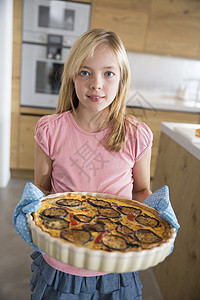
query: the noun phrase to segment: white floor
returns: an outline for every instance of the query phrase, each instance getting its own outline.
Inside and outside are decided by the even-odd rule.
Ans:
[[[12,218],[14,209],[21,197],[26,182],[31,180],[21,179],[11,179],[7,187],[5,188],[0,188],[0,239],[1,243],[0,250],[0,300],[26,300],[30,299],[29,282],[31,275],[30,265],[31,263],[30,254],[32,253],[32,249],[16,234],[12,224]],[[152,269],[148,269],[140,272],[140,278],[143,285],[143,300],[164,300],[158,285],[155,279]]]

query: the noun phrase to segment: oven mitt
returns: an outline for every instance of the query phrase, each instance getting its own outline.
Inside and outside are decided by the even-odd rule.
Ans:
[[[26,215],[28,213],[33,212],[39,209],[41,205],[41,201],[40,199],[45,195],[35,185],[30,182],[26,183],[26,184],[20,201],[16,207],[14,211],[13,220],[14,227],[18,235],[27,243],[33,248],[38,251],[43,252],[32,242],[32,238],[31,233],[28,226]]]
[[[177,219],[171,204],[170,201],[169,194],[169,190],[168,186],[165,185],[156,191],[146,198],[143,202],[144,203],[151,207],[155,208],[159,213],[159,216],[164,219],[168,221],[176,230],[176,236],[180,226]],[[173,246],[174,247],[173,245],[170,253],[170,255],[173,250]]]

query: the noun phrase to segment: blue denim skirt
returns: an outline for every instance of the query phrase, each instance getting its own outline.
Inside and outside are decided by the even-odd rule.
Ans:
[[[138,272],[130,273],[111,273],[100,276],[84,277],[67,274],[53,268],[46,262],[40,252],[35,251],[31,256],[33,260],[31,267],[33,275],[30,281],[30,286],[32,293],[31,299],[34,300],[137,300],[142,300],[142,285],[138,276]]]

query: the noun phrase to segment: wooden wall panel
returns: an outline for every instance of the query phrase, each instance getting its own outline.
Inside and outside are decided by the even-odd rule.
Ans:
[[[170,55],[187,57],[200,58],[200,2],[195,0],[123,0],[92,0],[92,10],[91,27],[94,28],[96,27],[108,29],[118,33],[122,39],[128,51],[134,51],[158,54]]]
[[[10,164],[10,168],[18,168],[18,153],[19,149],[18,145],[19,139],[19,132],[20,100],[20,80],[21,74],[20,76],[21,70],[21,43],[22,37],[21,39],[22,18],[22,0],[14,0],[13,3],[13,47],[12,70],[12,92],[11,115],[11,141]]]
[[[184,56],[199,57],[199,52],[198,54],[200,43],[200,2],[193,0],[172,0],[174,1],[166,0],[152,0],[151,15],[148,28],[145,46],[145,51],[155,53],[160,53],[174,55]]]
[[[108,0],[94,0],[93,2],[91,24],[91,28],[104,28],[115,32],[119,34],[123,41],[126,47],[130,52],[130,50],[141,51],[144,47],[145,39],[149,16],[151,1],[141,0]]]

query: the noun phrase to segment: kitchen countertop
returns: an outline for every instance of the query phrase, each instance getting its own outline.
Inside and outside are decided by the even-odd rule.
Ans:
[[[177,123],[167,122],[162,122],[161,125],[161,132],[165,133],[167,135],[184,148],[194,156],[198,159],[200,160],[200,138],[197,137],[191,132],[196,130],[194,129],[200,128],[200,124]]]
[[[129,96],[126,104],[128,107],[132,107],[159,110],[177,111],[184,112],[196,113],[200,113],[200,101],[184,100],[177,97],[167,96],[143,92],[139,92],[139,91],[134,92],[130,90]]]

